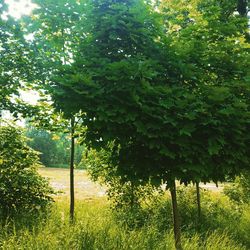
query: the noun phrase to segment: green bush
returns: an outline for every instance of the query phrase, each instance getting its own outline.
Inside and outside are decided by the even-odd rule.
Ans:
[[[240,204],[250,203],[250,171],[244,171],[240,176],[236,177],[236,178],[233,183],[229,183],[231,184],[226,186],[225,185],[224,192],[232,201],[237,203]]]
[[[39,154],[26,145],[26,139],[22,134],[21,130],[9,124],[0,126],[0,205],[0,215],[5,216],[18,212],[35,212],[44,210],[53,200],[50,195],[54,193],[47,180],[39,175],[36,168],[39,164],[38,155]]]

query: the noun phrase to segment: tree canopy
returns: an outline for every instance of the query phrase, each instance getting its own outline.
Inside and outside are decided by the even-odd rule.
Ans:
[[[114,140],[117,145],[114,160],[119,163],[120,173],[128,178],[136,178],[137,180],[150,179],[160,183],[162,179],[169,181],[176,179],[187,182],[197,179],[204,181],[221,181],[228,175],[237,173],[240,169],[248,166],[248,153],[249,138],[247,132],[249,128],[249,105],[248,58],[247,45],[241,31],[241,19],[233,15],[232,8],[226,16],[223,10],[224,5],[209,5],[203,0],[189,10],[182,7],[175,9],[175,13],[162,3],[162,13],[157,13],[152,5],[138,1],[110,1],[87,2],[85,8],[89,10],[85,13],[83,27],[86,38],[80,41],[78,52],[74,54],[72,64],[63,66],[57,75],[53,76],[51,83],[54,89],[52,95],[58,108],[70,113],[85,111],[84,122],[87,126],[86,140],[91,146],[98,147]],[[177,15],[180,24],[175,24]]]

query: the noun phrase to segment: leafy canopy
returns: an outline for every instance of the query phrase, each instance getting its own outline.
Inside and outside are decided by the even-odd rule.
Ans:
[[[130,0],[96,0],[78,4],[80,16],[78,25],[68,31],[76,40],[76,46],[71,48],[72,58],[71,63],[62,63],[47,79],[56,108],[69,115],[82,111],[84,124],[88,127],[85,135],[87,145],[98,148],[110,142],[115,145],[112,157],[115,166],[118,166],[118,173],[128,180],[134,179],[140,182],[150,180],[158,184],[163,180],[171,183],[176,178],[184,182],[199,180],[206,181],[219,181],[224,179],[226,175],[232,175],[249,166],[249,126],[250,122],[249,101],[249,60],[248,45],[245,41],[240,18],[234,15],[235,6],[230,3],[224,6],[225,0],[218,4],[216,0],[208,4],[206,0],[192,1],[191,7],[182,0],[180,5],[174,1],[163,2],[156,9],[149,2]]]

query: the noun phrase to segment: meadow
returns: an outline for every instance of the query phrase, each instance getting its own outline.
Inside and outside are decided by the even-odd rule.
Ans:
[[[44,169],[38,171],[44,176],[49,177],[52,184],[66,193],[58,193],[55,197],[55,201],[49,213],[38,213],[31,215],[19,215],[14,219],[7,219],[0,227],[0,249],[49,249],[53,250],[60,249],[89,249],[117,250],[121,249],[142,250],[167,250],[175,249],[174,238],[172,229],[171,206],[170,194],[156,195],[145,201],[143,206],[136,209],[114,210],[104,194],[104,188],[90,181],[86,173],[81,170],[76,170],[76,214],[74,222],[69,222],[68,170]],[[184,250],[245,250],[250,249],[250,208],[248,204],[240,206],[233,203],[221,192],[203,190],[201,194],[202,200],[202,221],[197,220],[194,191],[193,187],[178,187],[178,198],[182,220],[182,242]]]

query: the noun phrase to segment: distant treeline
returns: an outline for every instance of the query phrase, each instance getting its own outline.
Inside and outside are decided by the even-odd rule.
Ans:
[[[70,157],[70,139],[67,134],[61,133],[50,133],[50,132],[32,127],[28,127],[26,132],[26,136],[30,139],[28,145],[35,150],[41,153],[40,156],[40,160],[43,165],[47,167],[61,167],[65,168],[69,167]],[[76,167],[84,168],[83,164],[81,164],[81,160],[83,151],[83,146],[77,144],[75,151],[75,161]]]

